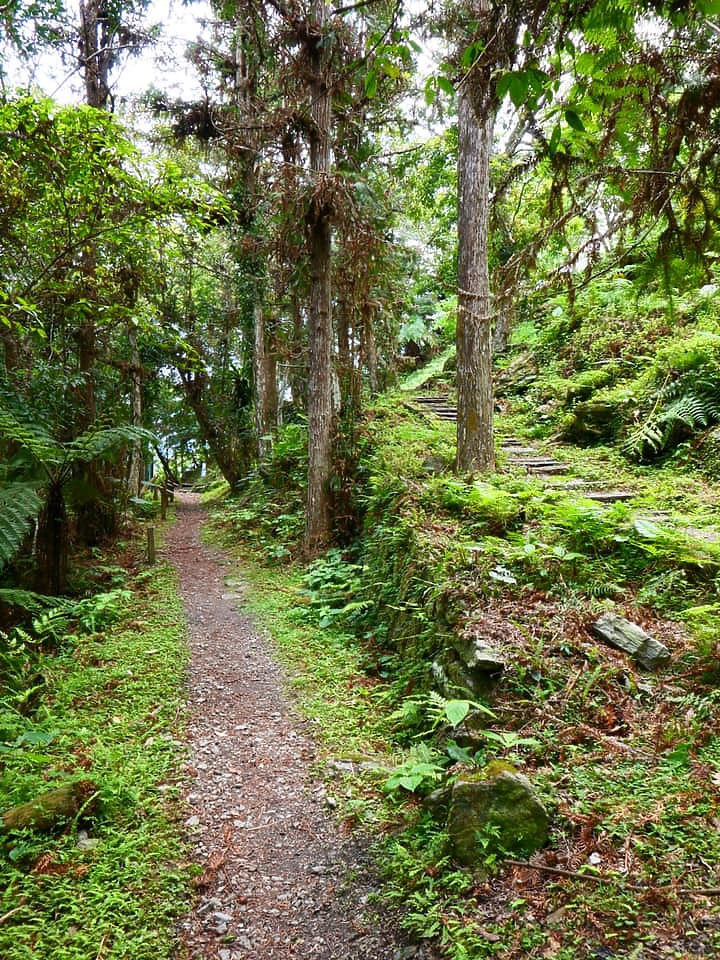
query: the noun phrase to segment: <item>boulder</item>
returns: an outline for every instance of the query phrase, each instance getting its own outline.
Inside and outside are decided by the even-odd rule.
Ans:
[[[453,856],[461,865],[480,867],[488,854],[514,853],[527,856],[547,843],[549,828],[549,815],[527,778],[507,764],[501,764],[499,770],[493,771],[492,766],[478,778],[460,778],[453,784],[448,806],[447,829]]]
[[[479,637],[458,637],[452,639],[452,646],[467,670],[485,675],[494,675],[502,673],[505,669],[506,665],[505,657],[496,649]]]
[[[485,695],[493,688],[496,678],[506,670],[506,656],[481,636],[456,635],[450,638],[438,658],[431,666],[435,680],[441,692],[448,697],[457,697],[459,689],[472,699],[477,699]]]
[[[562,433],[563,439],[583,445],[609,441],[615,437],[622,421],[621,415],[622,411],[618,404],[605,401],[594,400],[579,403],[575,406],[570,416],[563,426]]]
[[[599,639],[611,646],[625,652],[644,669],[655,670],[664,665],[671,658],[668,648],[645,632],[641,627],[614,613],[606,613],[592,625],[592,632]]]
[[[433,455],[429,455],[424,460],[421,467],[422,474],[426,476],[431,476],[443,474],[448,470],[448,464],[441,457]]]

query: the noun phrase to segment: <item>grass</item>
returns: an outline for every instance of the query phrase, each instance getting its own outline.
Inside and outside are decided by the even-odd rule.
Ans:
[[[51,834],[26,829],[2,836],[0,850],[4,882],[0,902],[0,955],[5,960],[156,960],[176,956],[171,928],[189,897],[191,874],[177,821],[178,771],[182,751],[183,683],[186,654],[183,617],[173,570],[160,564],[128,581],[133,595],[117,609],[118,621],[99,632],[64,637],[54,653],[43,656],[39,665],[46,678],[46,691],[33,716],[17,716],[5,697],[0,714],[5,732],[12,726],[19,737],[7,741],[0,757],[0,806],[7,808],[69,780],[86,779],[95,787],[90,803],[77,817]]]
[[[720,881],[720,799],[720,699],[717,695],[717,548],[712,538],[717,491],[676,464],[661,468],[631,466],[611,450],[562,447],[577,472],[637,490],[637,500],[605,509],[522,477],[500,474],[479,486],[422,469],[429,452],[451,462],[452,426],[433,423],[393,400],[378,404],[367,424],[365,503],[368,513],[362,546],[328,554],[305,580],[303,569],[259,562],[268,547],[266,527],[255,540],[247,507],[235,528],[236,507],[218,508],[229,519],[236,548],[239,534],[261,548],[248,572],[256,611],[274,636],[293,677],[301,712],[313,722],[324,756],[353,759],[336,791],[343,815],[371,823],[378,834],[385,880],[383,896],[401,909],[406,927],[416,937],[437,939],[451,960],[519,960],[526,957],[613,958],[716,956],[720,950],[720,913],[715,892]],[[442,823],[432,820],[422,807],[423,794],[459,772],[413,702],[421,698],[430,658],[450,628],[493,640],[499,629],[511,648],[510,666],[488,698],[495,715],[479,763],[508,757],[528,774],[553,813],[551,844],[534,861],[540,869],[503,865],[490,853],[477,871],[458,869],[448,856]],[[643,674],[626,657],[597,643],[587,626],[608,605],[640,622],[673,650],[673,664],[659,677]],[[664,618],[682,616],[691,633]],[[258,499],[251,513],[263,513]]]

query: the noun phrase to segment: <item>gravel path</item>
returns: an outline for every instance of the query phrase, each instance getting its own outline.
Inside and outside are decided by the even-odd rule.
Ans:
[[[190,634],[191,660],[189,671],[190,738],[189,785],[186,792],[187,822],[202,873],[195,910],[182,924],[181,933],[187,955],[195,960],[283,960],[300,957],[327,960],[431,960],[429,948],[408,944],[387,917],[378,918],[371,902],[372,879],[362,842],[344,835],[324,807],[322,785],[310,782],[308,768],[314,754],[313,743],[288,711],[281,671],[267,643],[242,612],[242,588],[227,587],[228,561],[217,551],[201,544],[200,531],[203,515],[197,495],[183,494],[178,499],[178,522],[167,530],[164,554],[178,569]]]

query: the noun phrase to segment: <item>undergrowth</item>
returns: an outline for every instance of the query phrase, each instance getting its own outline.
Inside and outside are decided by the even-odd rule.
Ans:
[[[276,638],[292,673],[303,714],[313,722],[324,752],[329,797],[348,821],[371,824],[379,837],[384,897],[401,909],[404,924],[415,937],[437,939],[452,960],[553,956],[562,958],[664,956],[714,956],[720,948],[720,919],[714,894],[720,877],[720,844],[717,831],[720,756],[716,618],[720,551],[714,532],[714,492],[680,470],[628,467],[613,451],[584,456],[567,449],[572,468],[632,487],[635,498],[608,507],[511,471],[478,481],[450,475],[452,427],[434,424],[411,405],[385,399],[372,410],[363,426],[363,486],[355,493],[364,523],[360,538],[333,549],[307,568],[286,562],[298,555],[300,499],[283,500],[273,483],[216,507],[216,533],[251,555],[256,610]],[[453,863],[443,822],[431,815],[425,799],[437,788],[501,760],[528,774],[553,815],[551,841],[528,868],[506,863],[491,835],[474,871]],[[610,650],[593,637],[589,624],[607,609],[625,615],[668,644],[674,661],[660,677],[641,672],[626,655]],[[499,647],[507,657],[506,671],[480,695],[460,688],[438,690],[434,662],[453,647],[479,640]],[[283,447],[284,462],[299,463],[303,451]]]
[[[94,596],[69,609],[42,614],[33,623],[3,635],[4,666],[0,708],[0,807],[6,810],[65,784],[83,783],[84,802],[48,832],[34,829],[6,830],[0,837],[0,852],[4,881],[0,902],[0,955],[5,960],[114,960],[158,960],[174,956],[171,928],[188,897],[190,875],[175,816],[180,745],[176,739],[182,722],[182,690],[185,655],[183,617],[171,568],[161,564],[130,577],[122,588]]]

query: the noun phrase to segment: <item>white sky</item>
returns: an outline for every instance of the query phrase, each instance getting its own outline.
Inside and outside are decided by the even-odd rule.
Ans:
[[[117,103],[154,87],[175,96],[190,100],[198,98],[202,95],[202,88],[196,71],[184,56],[188,41],[196,40],[202,31],[202,19],[210,15],[209,4],[204,0],[185,6],[178,0],[152,0],[146,19],[147,26],[162,25],[162,36],[157,43],[138,56],[124,58],[111,73],[111,89]],[[70,60],[64,63],[57,52],[46,51],[34,61],[28,62],[8,59],[3,65],[9,87],[16,85],[23,87],[36,86],[59,102],[68,104],[82,102],[84,98],[80,76],[76,65]]]

